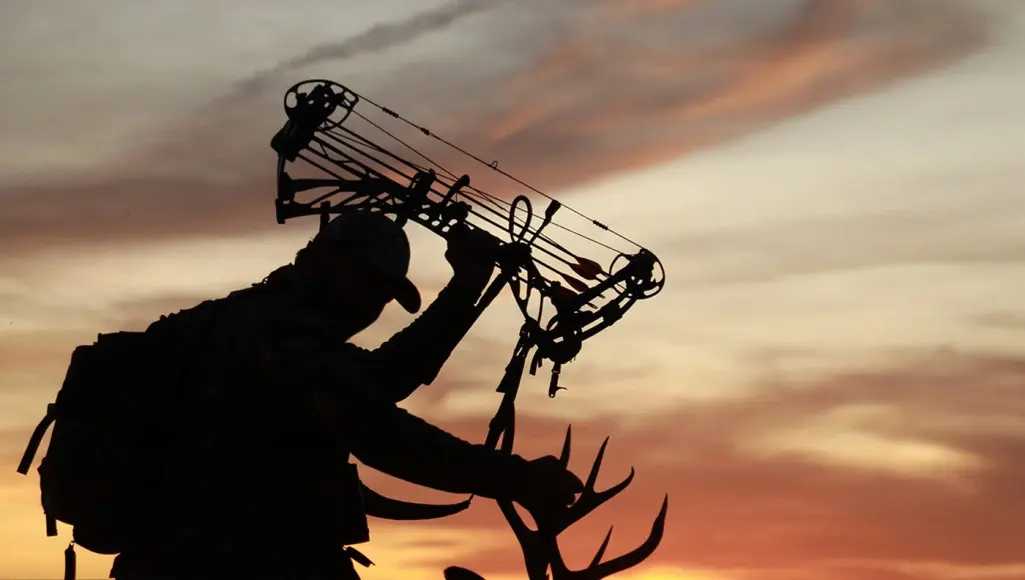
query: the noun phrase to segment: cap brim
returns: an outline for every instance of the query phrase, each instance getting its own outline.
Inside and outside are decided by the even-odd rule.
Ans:
[[[414,284],[407,278],[403,277],[394,281],[393,294],[395,300],[409,313],[416,313],[420,310],[422,303],[420,293]]]

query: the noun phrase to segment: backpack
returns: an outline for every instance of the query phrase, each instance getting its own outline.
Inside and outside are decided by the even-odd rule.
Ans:
[[[174,508],[164,504],[183,458],[176,431],[191,399],[185,375],[189,370],[182,341],[164,329],[162,322],[202,308],[207,302],[192,311],[184,311],[171,317],[164,317],[145,331],[124,331],[98,335],[96,342],[74,348],[61,389],[31,436],[17,471],[26,476],[48,428],[53,425],[51,440],[38,469],[47,536],[57,536],[57,520],[73,526],[73,539],[65,554],[65,577],[74,577],[74,544],[100,554],[119,554],[134,537],[145,532],[147,523]]]

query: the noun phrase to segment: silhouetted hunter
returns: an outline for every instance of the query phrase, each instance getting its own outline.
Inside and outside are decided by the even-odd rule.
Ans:
[[[174,348],[155,355],[140,355],[132,363],[147,366],[164,381],[177,380],[181,386],[162,396],[162,415],[144,417],[146,438],[112,444],[113,454],[135,454],[140,464],[122,482],[136,478],[144,496],[110,499],[134,526],[122,525],[109,553],[118,553],[111,576],[120,580],[168,578],[355,578],[351,558],[362,555],[344,547],[369,539],[355,465],[348,462],[349,455],[386,474],[438,490],[517,502],[533,513],[551,512],[571,504],[583,484],[552,456],[530,461],[461,440],[399,408],[396,404],[433,380],[474,319],[473,307],[494,272],[494,260],[483,252],[491,241],[462,229],[450,236],[446,257],[454,271],[451,281],[420,317],[377,349],[369,352],[347,342],[374,322],[392,299],[412,314],[420,310],[420,293],[406,277],[411,251],[404,231],[383,213],[357,211],[335,217],[290,263],[269,275],[262,283],[154,322],[146,331],[147,340]],[[44,508],[68,522],[54,499],[47,505],[45,480],[47,467],[64,469],[52,446],[39,471],[44,479]],[[54,437],[62,436],[58,419]]]
[[[370,564],[353,546],[370,539],[365,516],[404,520],[446,517],[469,505],[419,505],[389,499],[360,484],[351,456],[394,476],[437,489],[494,498],[520,544],[528,580],[600,580],[640,564],[655,551],[663,535],[668,505],[667,496],[646,540],[635,549],[606,561],[607,537],[586,569],[569,570],[559,550],[557,536],[629,486],[634,473],[605,491],[594,488],[605,450],[603,442],[584,485],[567,471],[572,433],[568,430],[560,455],[528,462],[514,455],[515,403],[523,374],[550,363],[549,397],[557,396],[562,366],[574,360],[585,341],[615,324],[635,304],[659,294],[666,283],[662,265],[652,252],[577,210],[567,209],[633,248],[601,242],[552,221],[563,203],[397,113],[333,81],[308,80],[289,87],[283,102],[287,120],[270,142],[277,155],[276,221],[320,215],[322,231],[295,259],[260,283],[155,322],[144,332],[122,331],[98,335],[96,342],[75,347],[61,389],[33,433],[17,471],[27,475],[35,453],[52,424],[52,438],[38,469],[47,536],[58,536],[57,522],[71,525],[73,541],[65,552],[65,580],[75,580],[75,544],[96,553],[117,555],[112,575],[121,580],[148,578],[357,578],[353,561]],[[396,404],[433,379],[467,330],[506,285],[524,319],[497,391],[503,394],[483,446],[464,442],[398,409]],[[360,103],[488,168],[550,201],[541,217],[524,194],[509,204],[439,166],[423,168],[345,125]],[[420,309],[419,293],[406,277],[411,251],[400,226],[412,221],[447,239],[454,278],[416,322],[371,353],[348,342],[376,319],[392,299],[412,313]],[[554,225],[610,252],[607,267],[541,232]],[[477,228],[507,222],[510,241],[502,243]],[[480,579],[474,572],[453,565],[444,571],[446,580]],[[523,504],[542,525],[531,531],[512,504]],[[375,128],[432,165],[430,158],[372,121]],[[294,178],[288,173],[297,165],[319,177]],[[397,221],[357,208],[394,211]]]

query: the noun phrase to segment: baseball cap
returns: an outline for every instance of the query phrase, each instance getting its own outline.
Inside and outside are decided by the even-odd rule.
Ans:
[[[357,253],[359,257],[385,276],[392,284],[393,297],[407,312],[414,313],[418,312],[421,306],[421,297],[417,288],[407,277],[411,254],[409,241],[403,229],[383,213],[364,210],[353,210],[341,214],[330,220],[315,237],[313,241],[340,247]]]

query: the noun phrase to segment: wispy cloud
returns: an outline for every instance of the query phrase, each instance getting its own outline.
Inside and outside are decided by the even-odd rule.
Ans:
[[[371,54],[411,43],[428,34],[442,31],[465,18],[497,7],[508,0],[452,0],[440,6],[397,21],[382,23],[342,41],[320,44],[309,49],[302,54],[290,57],[240,83],[232,97],[243,96],[269,88],[269,84],[282,78],[285,73],[324,62],[339,62],[357,56]]]

